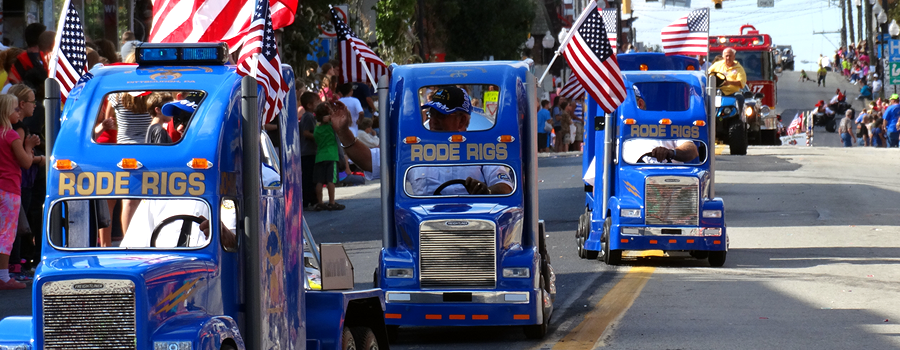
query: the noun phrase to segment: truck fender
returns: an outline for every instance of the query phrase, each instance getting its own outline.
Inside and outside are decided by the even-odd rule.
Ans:
[[[4,346],[8,346],[12,349],[16,348],[16,346],[28,345],[30,349],[34,347],[33,340],[34,329],[33,324],[33,317],[29,316],[11,316],[0,320],[0,345]]]
[[[198,345],[197,349],[206,350],[220,350],[226,342],[238,350],[246,349],[237,324],[231,317],[225,316],[207,317],[194,314],[172,317],[153,333],[152,341],[183,340],[196,340],[194,345]]]

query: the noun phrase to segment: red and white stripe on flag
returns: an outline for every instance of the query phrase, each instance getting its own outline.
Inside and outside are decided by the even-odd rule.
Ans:
[[[248,31],[253,15],[253,6],[244,6],[248,3],[255,5],[256,0],[232,0],[224,1],[202,0],[153,0],[153,23],[148,42],[183,42],[187,43],[204,42],[227,42],[232,53],[237,50],[241,40]],[[273,29],[278,29],[293,23],[298,4],[298,0],[269,0]]]
[[[600,11],[597,11],[597,3],[592,1],[579,18],[569,36],[562,44],[565,49],[565,58],[585,90],[598,104],[605,112],[611,113],[626,99],[626,91],[623,78],[618,65],[615,54],[607,38],[606,31]]]
[[[242,76],[252,75],[254,68],[256,69],[255,79],[262,85],[266,96],[264,122],[269,123],[284,109],[284,100],[288,91],[288,86],[281,73],[281,62],[274,36],[271,19],[268,15],[268,8],[256,5],[253,19],[246,37],[243,42],[239,56],[237,71]],[[266,0],[258,0],[262,2]]]
[[[661,32],[663,48],[666,55],[701,55],[706,56],[708,52],[708,48],[709,8],[693,10],[689,15],[678,19],[671,24],[663,28]]]
[[[388,69],[384,63],[380,58],[364,41],[360,40],[357,36],[343,20],[336,10],[332,7],[331,12],[332,21],[337,38],[339,42],[342,75],[341,77],[342,83],[355,82],[367,82],[369,81],[364,68],[368,69],[376,83],[381,76],[387,73]]]
[[[581,85],[574,73],[569,76],[568,80],[561,90],[559,94],[569,100],[576,100],[582,97],[585,93],[585,89]]]

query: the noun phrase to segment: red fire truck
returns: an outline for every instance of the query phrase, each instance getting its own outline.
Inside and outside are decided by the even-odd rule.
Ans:
[[[740,27],[740,35],[709,35],[709,54],[711,58],[721,54],[725,48],[733,48],[736,52],[736,59],[744,69],[747,76],[747,87],[753,96],[759,93],[763,94],[760,107],[765,106],[774,111],[777,103],[777,85],[775,53],[773,49],[771,36],[764,34],[760,34],[756,28],[748,23]],[[748,128],[749,139],[757,141],[750,144],[768,144],[775,139],[776,120],[774,116],[758,118],[748,115],[748,123],[752,118],[760,123],[749,123]]]

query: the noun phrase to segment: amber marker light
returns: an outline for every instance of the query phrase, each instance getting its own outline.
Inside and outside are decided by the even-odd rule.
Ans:
[[[620,242],[623,243],[628,243],[628,239],[621,239]]]
[[[664,125],[671,125],[672,123],[672,121],[668,118],[664,118],[659,121],[659,124]]]
[[[138,169],[142,167],[142,163],[133,158],[124,158],[116,165],[120,168],[126,170],[134,170]]]
[[[201,170],[210,169],[213,165],[213,163],[204,158],[194,158],[188,163],[188,167],[192,168],[193,169]]]
[[[688,65],[686,69],[686,70],[691,71],[693,71],[697,69],[692,65]]]
[[[497,138],[498,142],[507,143],[509,143],[515,141],[515,139],[513,136],[509,135],[502,135]]]
[[[693,122],[693,125],[698,126],[705,126],[706,124],[706,122],[702,120],[697,120]]]
[[[449,142],[451,142],[458,143],[463,142],[467,139],[462,135],[453,135],[449,137]]]
[[[70,160],[66,159],[58,159],[53,163],[53,167],[54,169],[63,171],[66,170],[70,170],[74,169],[77,165],[76,163]]]
[[[407,136],[409,137],[405,137],[403,142],[406,144],[416,144],[420,142],[422,140],[418,137],[414,136]]]
[[[650,240],[649,243],[652,244],[656,244],[659,242],[656,240]]]
[[[628,118],[624,120],[624,123],[627,125],[632,125],[636,124],[636,120],[631,118]]]
[[[640,64],[639,69],[642,71],[647,71],[649,68],[647,64]]]

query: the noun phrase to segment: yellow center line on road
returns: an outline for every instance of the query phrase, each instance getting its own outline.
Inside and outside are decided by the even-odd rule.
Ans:
[[[653,274],[655,267],[643,266],[637,266],[631,268],[619,282],[594,306],[592,311],[588,313],[583,321],[561,339],[552,349],[557,350],[571,350],[594,349],[608,327],[620,318],[629,309]],[[664,256],[661,250],[641,252],[640,256]]]

